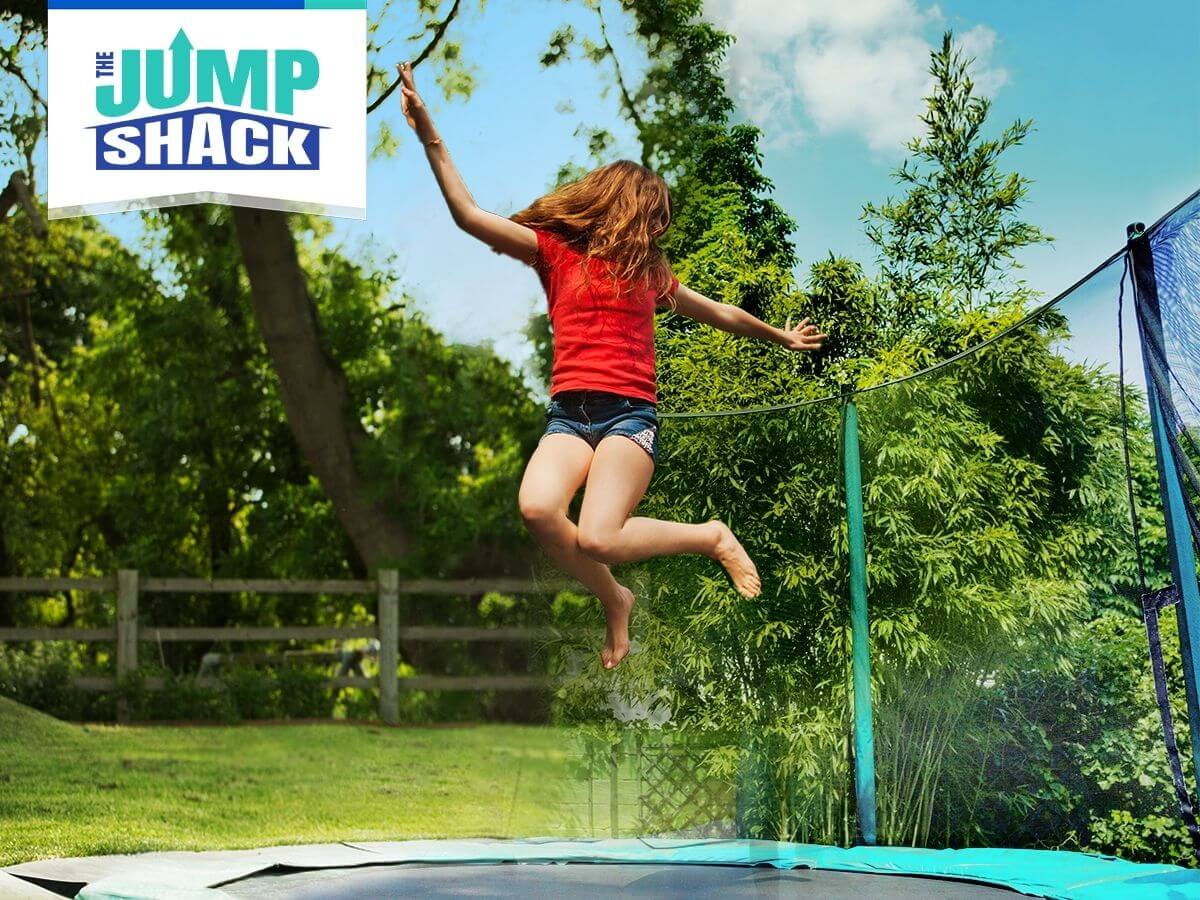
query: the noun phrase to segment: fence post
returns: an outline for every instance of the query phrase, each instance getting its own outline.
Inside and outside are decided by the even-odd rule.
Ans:
[[[399,621],[399,572],[394,569],[380,569],[377,574],[378,585],[377,633],[380,644],[378,660],[380,700],[379,714],[385,724],[394,725],[398,723],[398,643]]]
[[[122,569],[117,571],[116,671],[119,684],[122,677],[136,670],[138,666],[138,571],[134,569]],[[119,696],[117,702],[117,721],[123,724],[129,722],[129,711],[126,699]]]

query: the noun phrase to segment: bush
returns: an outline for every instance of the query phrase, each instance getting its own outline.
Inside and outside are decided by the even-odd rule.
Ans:
[[[1048,660],[1012,671],[996,684],[1002,698],[991,713],[1006,722],[1005,740],[979,761],[987,781],[990,803],[980,804],[974,817],[992,824],[990,839],[1023,845],[1056,845],[1067,841],[1083,849],[1138,860],[1194,865],[1175,803],[1149,664],[1144,626],[1138,616],[1110,611],[1079,627],[1072,635],[1059,666]],[[1189,765],[1190,748],[1175,617],[1169,614],[1161,618],[1165,661],[1175,705],[1176,734],[1185,768]]]
[[[288,718],[327,718],[332,715],[333,705],[333,697],[331,692],[325,685],[328,676],[318,670],[295,667],[284,667],[277,670],[275,676],[277,680],[279,692],[279,705],[281,714]]]
[[[115,712],[115,699],[112,694],[96,694],[76,688],[71,680],[84,674],[111,674],[107,671],[81,667],[72,655],[72,647],[59,643],[36,643],[26,647],[10,647],[0,643],[0,694],[59,719],[103,721],[112,720]]]
[[[336,700],[335,709],[341,713],[346,720],[368,720],[377,717],[379,704],[378,691],[349,688],[341,691]],[[403,718],[403,708],[400,716]]]
[[[128,703],[131,719],[143,721],[212,721],[233,724],[240,721],[239,710],[224,684],[213,685],[200,682],[193,676],[181,675],[165,670],[148,667],[122,679],[118,687],[119,693]],[[147,677],[159,677],[163,679],[161,690],[150,690],[146,684]]]
[[[229,670],[215,683],[201,682],[191,675],[180,675],[159,667],[146,666],[119,678],[113,692],[89,693],[74,687],[71,679],[85,673],[64,644],[36,644],[27,649],[0,645],[0,694],[60,719],[110,721],[115,718],[117,701],[124,700],[133,721],[190,720],[234,723],[246,719],[299,718],[328,718],[333,715],[334,698],[324,684],[327,676],[319,670],[291,667],[268,670],[240,667]],[[356,717],[372,717],[377,706],[372,692],[353,702]],[[150,690],[146,682],[151,677],[164,679],[161,690]]]
[[[222,676],[222,683],[241,719],[266,719],[280,717],[280,689],[277,680],[272,673],[246,667],[233,669]]]
[[[61,719],[75,720],[82,717],[88,705],[88,697],[72,685],[73,670],[67,646],[55,644],[35,644],[30,650],[0,645],[0,693],[20,703]]]

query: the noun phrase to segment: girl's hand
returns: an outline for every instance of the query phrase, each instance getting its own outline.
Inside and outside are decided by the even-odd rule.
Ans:
[[[432,121],[426,108],[415,87],[413,79],[411,63],[405,62],[396,64],[396,68],[400,78],[401,106],[407,122],[414,130],[423,143],[432,138],[433,128]]]
[[[817,326],[810,323],[810,319],[806,317],[793,328],[790,315],[778,341],[787,349],[794,351],[815,351],[821,348],[823,340],[827,335],[819,331]]]

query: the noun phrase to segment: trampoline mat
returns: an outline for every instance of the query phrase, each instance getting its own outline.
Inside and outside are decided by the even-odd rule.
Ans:
[[[336,898],[387,898],[408,896],[435,898],[490,897],[558,898],[565,900],[592,900],[599,896],[671,898],[739,898],[808,897],[832,900],[904,900],[920,898],[931,900],[1013,898],[1021,895],[1010,889],[942,878],[798,869],[715,865],[570,863],[566,864],[410,864],[258,874],[220,887],[226,895],[239,898],[296,898],[300,900],[332,900]]]
[[[888,847],[832,847],[753,840],[647,838],[561,841],[553,838],[348,842],[210,851],[162,851],[132,855],[36,860],[8,867],[3,873],[79,900],[182,900],[186,898],[515,897],[713,897],[728,900],[744,897],[875,898],[1015,898],[1019,894],[1064,900],[1200,900],[1200,872],[1166,864],[1145,864],[1069,851],[987,848],[940,850]]]

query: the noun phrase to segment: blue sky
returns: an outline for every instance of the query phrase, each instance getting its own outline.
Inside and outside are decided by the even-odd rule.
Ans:
[[[872,262],[858,217],[864,202],[882,200],[894,189],[888,173],[903,159],[903,140],[915,132],[930,48],[951,27],[976,57],[977,82],[994,101],[994,130],[1018,117],[1035,119],[1035,131],[1008,163],[1033,180],[1025,216],[1057,238],[1054,245],[1025,252],[1026,280],[1047,295],[1057,293],[1121,245],[1127,221],[1151,221],[1200,185],[1200,104],[1195,89],[1200,46],[1200,4],[1192,0],[1148,0],[1135,6],[1110,0],[1020,0],[929,3],[913,0],[706,0],[705,15],[737,38],[725,71],[740,117],[764,129],[765,173],[776,183],[775,199],[796,219],[801,281],[808,264],[832,251]],[[578,4],[544,0],[490,0],[484,10],[466,2],[452,29],[479,82],[470,100],[443,100],[430,67],[417,68],[417,83],[476,202],[505,215],[549,189],[556,168],[566,160],[589,166],[580,124],[607,126],[619,136],[616,156],[638,157],[631,129],[619,118],[609,70],[578,60],[544,71],[537,62],[553,29],[569,21],[581,35],[597,34],[596,15]],[[420,147],[410,136],[395,99],[371,117],[372,129],[385,118],[403,138],[397,154],[370,163],[367,221],[338,220],[337,233],[353,248],[370,242],[380,254],[394,252],[407,291],[435,325],[456,341],[491,341],[499,352],[519,363],[528,352],[520,329],[545,300],[530,269],[492,252],[454,228]],[[1081,354],[1112,359],[1109,293],[1097,292],[1094,302],[1071,304]],[[628,78],[634,81],[646,62],[615,2],[604,0],[605,17]],[[401,3],[384,22],[381,34],[396,36],[382,59],[389,63],[415,53],[425,40],[408,41],[419,23]],[[105,216],[118,234],[136,233],[136,216]]]
[[[1194,89],[1200,49],[1200,5],[1191,0],[1153,0],[1136,8],[1107,0],[920,3],[916,0],[795,0],[789,5],[760,0],[707,0],[706,15],[738,38],[728,58],[727,79],[741,118],[764,129],[765,171],[777,186],[773,197],[794,217],[801,269],[832,251],[872,262],[858,217],[864,202],[883,199],[894,189],[888,173],[903,159],[903,140],[915,132],[930,48],[951,27],[976,57],[977,82],[994,100],[992,120],[997,130],[1017,117],[1035,119],[1035,132],[1008,162],[1033,181],[1025,215],[1056,238],[1054,245],[1027,250],[1025,276],[1032,286],[1052,296],[1122,245],[1126,222],[1153,219],[1200,185],[1200,105]],[[618,117],[615,97],[600,98],[610,73],[580,60],[543,71],[536,61],[553,29],[567,20],[582,34],[596,34],[595,14],[558,2],[492,0],[482,14],[470,8],[456,29],[466,57],[478,66],[479,87],[470,101],[445,102],[432,85],[431,72],[417,71],[417,80],[453,157],[478,204],[509,214],[546,190],[557,166],[566,159],[588,165],[585,141],[574,133],[579,123],[607,125],[622,139],[617,154],[637,158],[632,132]],[[368,221],[339,227],[349,239],[371,238],[397,251],[416,301],[449,335],[467,341],[490,340],[510,358],[524,356],[520,327],[543,300],[533,274],[455,231],[419,145],[407,139],[394,158],[372,163]],[[1100,291],[1084,315],[1074,314],[1080,354],[1110,360],[1113,317],[1091,308],[1112,296]],[[620,11],[606,2],[607,22],[628,73],[646,65],[642,51],[622,34]],[[395,103],[389,120],[406,130]]]

